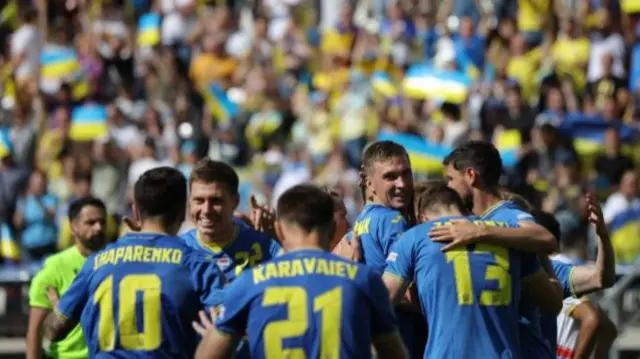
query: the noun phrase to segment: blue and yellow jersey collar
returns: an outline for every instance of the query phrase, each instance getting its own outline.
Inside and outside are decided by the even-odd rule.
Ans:
[[[489,216],[498,209],[508,202],[503,200],[500,200],[491,206],[486,209],[479,217],[481,218],[485,218]]]
[[[226,248],[228,248],[231,244],[235,242],[238,237],[240,230],[238,223],[234,223],[234,231],[231,237],[228,241],[220,243],[214,242],[210,243],[206,243],[202,241],[199,233],[196,228],[196,241],[201,248],[208,250],[215,254],[222,252]]]

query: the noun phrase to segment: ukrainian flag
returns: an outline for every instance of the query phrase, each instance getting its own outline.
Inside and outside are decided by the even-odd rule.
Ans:
[[[204,98],[212,114],[219,124],[224,126],[229,123],[231,119],[237,115],[239,110],[237,104],[230,100],[223,88],[217,83],[213,83],[207,87],[204,92]]]
[[[380,94],[386,98],[391,98],[397,96],[398,90],[391,80],[390,76],[386,72],[378,71],[372,75],[371,79],[371,83],[372,87],[376,94]]]
[[[620,122],[613,123],[606,121],[601,116],[586,116],[581,113],[573,113],[567,115],[563,120],[560,127],[561,132],[573,139],[573,143],[576,150],[581,157],[587,160],[585,164],[589,165],[594,156],[604,150],[604,141],[605,131],[613,125],[618,129],[623,152],[629,152],[633,154],[635,141],[639,135],[637,130]]]
[[[11,231],[9,227],[6,223],[0,223],[0,257],[14,261],[20,261],[20,250]]]
[[[511,161],[517,161],[518,150],[522,145],[521,134],[519,130],[515,129],[511,129],[507,130],[499,130],[495,132],[493,138],[493,142],[494,146],[498,149],[502,157],[507,158]]]
[[[100,105],[82,105],[73,109],[71,119],[70,138],[76,141],[90,141],[100,137],[104,137],[108,134],[107,117],[107,112],[105,107]]]
[[[4,157],[12,152],[12,146],[9,135],[9,129],[7,128],[0,128],[0,159]]]
[[[431,143],[426,139],[414,135],[406,134],[399,134],[382,131],[377,138],[378,141],[385,140],[390,140],[403,146],[409,154],[412,168],[416,173],[425,174],[435,174],[443,172],[442,160],[454,149],[446,146]],[[513,167],[517,162],[517,155],[508,152],[502,153],[501,151],[501,155],[504,167]]]
[[[617,264],[629,264],[635,261],[640,255],[640,208],[630,208],[616,215],[609,226],[610,234]]]
[[[160,30],[161,18],[159,14],[155,13],[148,13],[141,16],[138,22],[138,29],[137,40],[138,46],[143,47],[152,47],[160,43]]]
[[[440,70],[424,64],[418,64],[409,68],[404,79],[402,87],[406,95],[413,98],[426,99],[440,99],[444,101],[459,104],[465,101],[470,87],[472,83],[472,79],[464,73],[453,71],[448,71]]]
[[[40,58],[41,64],[41,74],[43,81],[68,81],[72,84],[73,95],[75,99],[82,99],[88,94],[89,88],[89,84],[87,79],[83,73],[78,58],[77,53],[72,48],[45,47],[42,51]]]

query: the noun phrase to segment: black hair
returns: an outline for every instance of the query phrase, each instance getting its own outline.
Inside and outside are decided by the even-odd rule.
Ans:
[[[69,221],[73,221],[73,220],[77,219],[81,212],[85,207],[90,206],[98,208],[106,212],[106,207],[103,201],[95,197],[83,197],[72,202],[69,207],[68,212],[68,217]]]
[[[500,154],[492,143],[484,141],[469,141],[453,150],[450,154],[445,157],[443,163],[446,167],[450,164],[458,171],[463,171],[469,168],[474,169],[479,175],[479,179],[485,186],[493,188],[497,187],[503,170]]]
[[[312,185],[305,184],[292,187],[280,196],[277,203],[277,219],[283,221],[295,224],[308,233],[315,231],[319,231],[325,233],[333,228],[333,218],[335,207],[335,201],[332,195],[322,189]]]
[[[136,182],[134,186],[134,199],[142,218],[153,217],[161,217],[164,224],[169,225],[178,221],[182,221],[186,211],[187,191],[186,180],[183,174],[177,169],[170,167],[159,167],[145,172]]]

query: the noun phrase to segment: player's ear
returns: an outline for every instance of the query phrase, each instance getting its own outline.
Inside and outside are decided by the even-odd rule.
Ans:
[[[473,168],[469,167],[464,170],[464,178],[466,182],[470,185],[476,184],[475,183],[477,179],[477,174],[475,170]]]
[[[234,211],[238,208],[240,200],[240,196],[239,193],[235,192],[233,196],[233,207]]]
[[[281,243],[282,244],[285,240],[282,231],[281,227],[281,223],[280,221],[276,219],[274,222],[274,227],[276,235],[276,236]]]
[[[141,221],[141,217],[139,208],[135,202],[132,205],[132,213],[133,219],[135,223],[140,223]]]

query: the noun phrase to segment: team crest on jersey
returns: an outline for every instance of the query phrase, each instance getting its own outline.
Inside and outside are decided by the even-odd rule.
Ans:
[[[217,260],[217,265],[223,270],[227,269],[230,265],[231,264],[231,260],[226,254]]]
[[[394,262],[397,258],[397,253],[395,252],[390,252],[386,260],[388,262]]]

